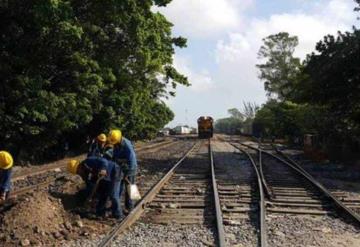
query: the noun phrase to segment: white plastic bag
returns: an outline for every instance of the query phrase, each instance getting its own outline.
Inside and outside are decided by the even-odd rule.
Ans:
[[[128,193],[131,200],[137,201],[141,199],[141,197],[140,193],[136,184],[128,184],[127,187]]]

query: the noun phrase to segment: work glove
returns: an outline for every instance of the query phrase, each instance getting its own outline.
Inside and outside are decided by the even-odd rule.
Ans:
[[[99,177],[105,177],[107,174],[106,170],[101,170],[99,173]]]
[[[0,202],[2,202],[6,200],[6,192],[1,192],[0,195]]]

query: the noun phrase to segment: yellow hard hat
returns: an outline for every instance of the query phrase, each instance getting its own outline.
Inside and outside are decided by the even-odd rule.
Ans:
[[[108,142],[113,145],[114,145],[120,142],[122,138],[122,132],[118,129],[114,129],[116,130],[111,130],[108,137]]]
[[[97,136],[97,140],[100,142],[106,142],[107,138],[105,134],[103,133],[101,133],[101,134]]]
[[[0,168],[3,169],[10,169],[13,165],[13,159],[11,155],[11,154],[6,151],[0,151]]]
[[[70,160],[67,167],[68,171],[73,174],[77,174],[77,170],[80,163],[78,160]]]

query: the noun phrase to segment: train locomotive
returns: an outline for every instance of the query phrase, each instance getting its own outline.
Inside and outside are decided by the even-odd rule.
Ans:
[[[197,119],[198,126],[198,137],[201,138],[209,138],[213,137],[213,118],[209,116],[202,116]]]

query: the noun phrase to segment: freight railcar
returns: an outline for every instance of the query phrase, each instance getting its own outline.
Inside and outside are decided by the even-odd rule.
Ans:
[[[209,116],[202,116],[197,119],[198,126],[198,137],[201,138],[209,138],[213,137],[213,118]]]

